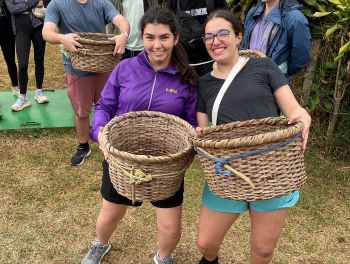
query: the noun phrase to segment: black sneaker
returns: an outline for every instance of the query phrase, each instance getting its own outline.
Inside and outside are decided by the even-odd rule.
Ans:
[[[73,155],[71,159],[71,164],[72,166],[76,166],[80,165],[84,162],[85,158],[89,156],[91,153],[91,148],[85,149],[82,147],[78,147],[76,152]]]
[[[204,258],[204,255],[201,260],[200,260],[198,264],[219,264],[218,260],[218,256],[215,260],[212,261],[209,261]]]

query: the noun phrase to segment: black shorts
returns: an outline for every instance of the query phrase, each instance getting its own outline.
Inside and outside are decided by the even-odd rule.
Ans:
[[[118,193],[114,187],[110,179],[109,172],[109,167],[108,162],[104,160],[102,163],[103,171],[101,191],[101,194],[104,199],[112,203],[118,204],[122,204],[130,206],[141,206],[143,202],[135,202],[133,205],[131,200],[124,196]],[[182,182],[180,189],[172,196],[166,199],[158,201],[151,202],[152,205],[159,208],[171,208],[176,207],[182,204],[183,202],[184,182]]]

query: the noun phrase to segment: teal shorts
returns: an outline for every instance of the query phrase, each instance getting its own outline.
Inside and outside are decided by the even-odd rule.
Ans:
[[[205,184],[202,196],[202,202],[203,206],[211,210],[219,212],[238,213],[242,213],[250,209],[260,212],[269,212],[278,210],[284,208],[288,208],[292,207],[296,204],[299,199],[299,191],[295,191],[289,194],[285,195],[279,197],[266,200],[259,200],[250,202],[235,200],[224,199],[212,193],[208,186],[206,181]]]

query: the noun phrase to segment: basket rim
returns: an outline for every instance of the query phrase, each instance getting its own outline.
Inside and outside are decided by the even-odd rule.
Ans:
[[[116,44],[112,41],[106,40],[93,40],[86,38],[82,37],[82,35],[89,36],[98,36],[110,38],[116,36],[113,34],[95,33],[93,32],[77,32],[73,33],[76,34],[80,36],[80,38],[76,41],[79,42],[80,44],[84,44],[103,45],[114,45]]]
[[[288,138],[297,134],[301,132],[303,128],[303,122],[298,122],[292,125],[288,125],[288,119],[284,118],[276,117],[268,117],[268,118],[245,120],[247,121],[238,121],[213,127],[209,127],[204,129],[202,134],[199,134],[192,138],[192,144],[198,147],[221,148],[229,148],[248,147],[277,142]],[[233,128],[242,127],[247,127],[263,125],[263,124],[276,125],[284,125],[289,126],[283,129],[278,129],[272,132],[263,133],[251,136],[230,139],[212,140],[200,138],[204,136],[204,135],[214,133],[220,131],[228,131]]]
[[[250,56],[255,55],[261,58],[265,58],[267,57],[266,54],[259,50],[253,49],[244,49],[239,51],[239,55],[245,57],[252,57]]]
[[[189,152],[193,149],[190,138],[196,135],[195,129],[187,122],[179,117],[173,115],[155,111],[133,111],[120,116],[117,116],[110,120],[108,124],[106,124],[103,134],[103,138],[107,151],[129,161],[140,162],[156,163],[161,162],[167,162],[179,159]],[[185,149],[174,154],[162,155],[154,157],[149,155],[134,154],[119,150],[114,147],[110,144],[108,140],[108,136],[112,127],[117,123],[130,118],[136,118],[139,117],[160,117],[171,120],[183,126],[187,130],[189,135],[188,140],[188,145]]]

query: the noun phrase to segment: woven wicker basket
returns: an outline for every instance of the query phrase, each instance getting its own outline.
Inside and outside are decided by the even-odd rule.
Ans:
[[[131,112],[113,119],[105,126],[104,139],[109,157],[108,157],[110,177],[114,187],[119,193],[134,201],[154,201],[166,199],[175,194],[179,189],[181,185],[187,168],[193,155],[193,148],[189,138],[195,135],[195,131],[190,124],[178,117],[164,113],[149,111],[142,111],[138,112]]]
[[[246,49],[244,50],[240,50],[239,53],[240,56],[249,57],[259,58],[263,58],[267,56],[262,52],[258,50]]]
[[[70,55],[72,63],[72,66],[76,69],[84,71],[101,73],[102,72],[108,72],[112,71],[119,61],[121,57],[119,55],[113,56],[114,49],[116,44],[108,40],[108,37],[112,37],[115,35],[108,35],[100,33],[77,33],[80,37],[77,41],[84,47],[78,48],[78,52],[72,53]]]
[[[269,199],[290,193],[300,188],[306,180],[303,155],[301,148],[302,143],[300,133],[303,127],[301,123],[297,123],[294,125],[288,125],[286,119],[278,118],[267,118],[236,122],[205,129],[202,135],[197,136],[193,140],[193,144],[200,155],[200,158],[210,190],[215,194],[226,199],[231,199],[249,201],[264,199]]]

